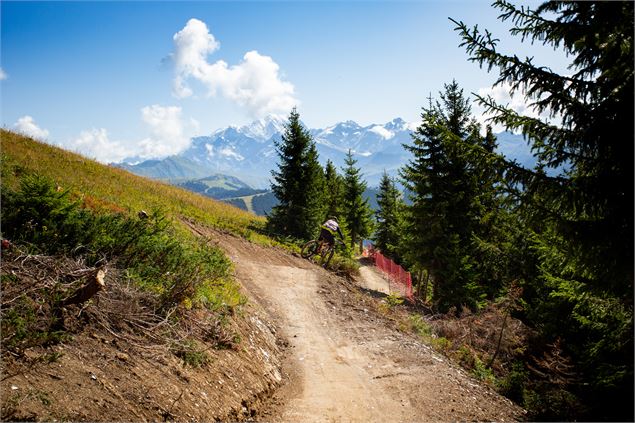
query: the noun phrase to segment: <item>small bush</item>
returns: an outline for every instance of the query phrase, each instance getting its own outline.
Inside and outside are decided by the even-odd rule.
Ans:
[[[356,260],[346,257],[335,254],[331,259],[328,265],[328,269],[339,275],[344,277],[351,278],[355,275],[359,274],[359,265]]]
[[[385,299],[385,301],[391,309],[392,308],[393,308],[402,304],[403,304],[404,300],[400,295],[394,293],[390,293]]]
[[[453,344],[450,340],[444,337],[433,337],[435,336],[431,337],[429,341],[431,345],[434,349],[442,352],[447,354],[451,349]]]
[[[417,314],[413,314],[409,316],[409,320],[412,330],[416,333],[422,338],[427,339],[432,336],[432,329],[430,325],[423,319],[421,315]]]
[[[173,344],[171,350],[176,356],[182,359],[184,364],[196,368],[202,367],[203,366],[211,361],[209,354],[203,349],[201,349],[196,341],[187,339],[180,343]]]
[[[523,404],[525,393],[525,385],[527,382],[529,374],[522,362],[517,361],[512,364],[510,372],[502,379],[497,382],[497,386],[500,392],[504,395],[518,403]]]
[[[56,318],[48,312],[54,300],[50,294],[38,297],[45,303],[39,303],[25,296],[20,296],[8,307],[2,309],[2,319],[0,319],[0,333],[2,333],[2,345],[5,350],[20,353],[29,348],[37,346],[50,346],[69,339],[70,335],[56,327]],[[44,302],[49,301],[49,305]]]
[[[457,350],[456,355],[461,365],[469,369],[474,369],[476,355],[468,346],[464,344]]]
[[[575,416],[579,415],[588,411],[587,407],[580,403],[579,399],[572,393],[560,387],[555,387],[549,384],[538,384],[532,389],[525,390],[524,397],[524,406],[529,412],[528,418],[535,421],[576,421]]]
[[[487,383],[491,385],[496,383],[496,379],[494,374],[491,368],[486,367],[486,366],[481,360],[478,356],[474,356],[474,359],[472,372],[473,376],[482,381]]]

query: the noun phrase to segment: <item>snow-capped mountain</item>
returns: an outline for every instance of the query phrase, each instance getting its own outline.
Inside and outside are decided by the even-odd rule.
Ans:
[[[362,156],[368,156],[387,149],[392,146],[400,145],[410,140],[410,132],[414,125],[410,125],[400,118],[397,118],[383,125],[375,124],[363,127],[352,121],[342,122],[324,129],[311,131],[318,145],[323,145],[332,148],[336,150],[345,152],[349,149]]]
[[[153,160],[136,164],[121,164],[120,166],[136,173],[151,177],[167,179],[177,178],[198,178],[219,173],[237,177],[256,188],[265,188],[269,186],[271,171],[277,168],[277,156],[274,141],[279,140],[287,121],[285,117],[271,116],[240,127],[232,126],[218,130],[208,136],[193,137],[190,147],[178,155],[161,160]],[[343,167],[346,154],[350,148],[370,187],[376,186],[384,170],[394,176],[398,171],[412,156],[404,149],[403,144],[411,144],[411,132],[416,128],[416,124],[408,123],[399,117],[387,123],[362,126],[353,121],[341,122],[323,129],[309,129],[315,141],[322,165],[329,159],[339,168]],[[514,156],[522,163],[528,150],[521,137],[506,133],[504,138],[506,145],[513,145],[516,150]],[[520,149],[522,157],[518,157]]]

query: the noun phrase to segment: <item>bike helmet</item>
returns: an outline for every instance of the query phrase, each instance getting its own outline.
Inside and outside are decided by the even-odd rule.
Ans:
[[[329,219],[335,221],[337,223],[339,223],[338,218],[334,216],[330,216]]]

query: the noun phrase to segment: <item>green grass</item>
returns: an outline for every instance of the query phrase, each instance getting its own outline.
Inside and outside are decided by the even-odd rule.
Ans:
[[[171,346],[171,351],[178,357],[182,359],[184,364],[194,368],[199,368],[211,362],[211,357],[195,340],[187,339],[186,340],[176,343]]]
[[[102,164],[84,157],[3,129],[0,134],[2,157],[2,185],[17,188],[22,175],[35,173],[50,178],[63,189],[69,189],[73,195],[80,199],[84,207],[102,211],[122,212],[131,215],[135,214],[140,210],[160,209],[179,226],[178,219],[188,218],[216,228],[228,231],[261,244],[270,245],[274,242],[260,233],[264,227],[265,219],[231,206],[168,184],[137,176],[124,170]]]

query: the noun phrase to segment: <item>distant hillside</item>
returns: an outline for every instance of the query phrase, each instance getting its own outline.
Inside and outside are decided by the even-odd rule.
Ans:
[[[254,195],[238,196],[224,199],[222,200],[234,206],[253,213],[259,216],[266,216],[270,214],[272,208],[278,203],[277,200],[271,191],[268,191]],[[377,194],[379,193],[379,189],[375,187],[369,187],[364,193],[364,198],[368,199],[371,209],[375,210],[378,208],[377,199]]]
[[[178,179],[204,177],[209,175],[209,171],[203,166],[181,156],[171,156],[160,160],[156,159],[143,161],[137,164],[131,164],[123,163],[114,165],[138,175],[162,180],[173,180]]]
[[[249,196],[266,192],[266,190],[259,190],[251,187],[236,177],[221,174],[217,174],[203,178],[185,181],[175,184],[178,186],[214,199],[225,199],[237,197]]]
[[[266,192],[254,195],[238,196],[238,197],[223,199],[227,203],[260,216],[265,216],[269,215],[272,209],[278,202],[271,190]]]

